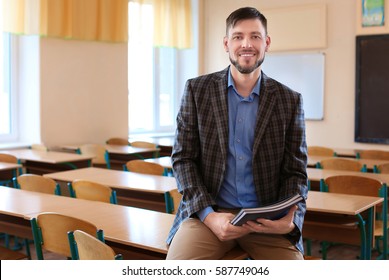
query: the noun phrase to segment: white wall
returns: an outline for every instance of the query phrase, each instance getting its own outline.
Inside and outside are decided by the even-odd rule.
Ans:
[[[42,38],[40,38],[40,84],[41,106],[41,141],[47,145],[54,145],[86,142],[91,143],[103,143],[110,137],[128,137],[128,110],[127,43],[111,43]]]
[[[327,8],[327,47],[319,50],[326,54],[325,86],[324,101],[324,121],[306,121],[306,127],[308,145],[320,145],[338,148],[389,149],[387,145],[354,143],[355,84],[355,43],[357,15],[356,10],[360,1],[348,0],[263,0],[259,1],[251,0],[208,0],[203,2],[204,8],[204,56],[203,60],[204,64],[201,68],[206,73],[220,70],[226,67],[229,63],[227,55],[223,49],[222,40],[225,33],[225,20],[232,11],[243,6],[253,6],[261,10],[266,10],[279,8],[301,6],[309,4],[325,3]],[[298,33],[304,33],[304,29],[294,31]],[[269,33],[271,37],[271,26],[268,26]],[[287,21],[278,24],[288,25]]]

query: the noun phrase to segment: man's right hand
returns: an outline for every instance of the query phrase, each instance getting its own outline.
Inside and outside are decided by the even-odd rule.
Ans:
[[[211,229],[212,232],[217,236],[220,241],[225,241],[235,239],[243,236],[251,232],[250,229],[239,226],[233,226],[230,222],[234,217],[234,215],[230,213],[211,212],[213,213],[208,214],[204,221],[203,221],[206,226]]]

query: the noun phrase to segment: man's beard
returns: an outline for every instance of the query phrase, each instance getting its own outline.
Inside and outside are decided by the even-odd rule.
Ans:
[[[238,71],[242,74],[249,74],[251,73],[259,67],[260,67],[264,60],[265,56],[261,59],[257,61],[256,62],[253,66],[251,66],[245,67],[240,65],[237,60],[233,60],[230,55],[230,57],[229,58],[232,65],[234,65]]]

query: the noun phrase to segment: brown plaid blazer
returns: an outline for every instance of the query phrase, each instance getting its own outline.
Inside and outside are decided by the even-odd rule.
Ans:
[[[177,130],[172,155],[173,170],[178,184],[178,188],[183,197],[177,212],[175,220],[167,239],[169,245],[182,221],[190,217],[198,211],[208,206],[217,207],[215,200],[225,175],[228,144],[228,112],[227,85],[228,67],[222,71],[198,77],[187,81],[177,117]],[[262,71],[261,87],[258,114],[255,128],[255,138],[253,148],[253,164],[254,180],[257,196],[261,205],[269,204],[291,195],[298,193],[307,196],[307,176],[306,172],[307,154],[302,96],[280,83],[268,77]],[[305,201],[298,205],[295,217],[296,230],[286,236],[303,253],[301,233],[306,208]]]

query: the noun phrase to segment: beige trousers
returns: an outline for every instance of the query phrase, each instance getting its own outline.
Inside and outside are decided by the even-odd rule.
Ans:
[[[303,260],[303,256],[291,242],[282,235],[259,234],[250,234],[238,239],[229,241],[220,241],[206,225],[198,219],[191,218],[183,222],[174,237],[170,245],[166,260],[193,260],[198,259],[207,260],[205,259],[214,260],[221,259],[227,252],[236,246],[240,246],[245,251],[249,254],[251,259],[266,260]]]

